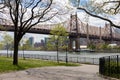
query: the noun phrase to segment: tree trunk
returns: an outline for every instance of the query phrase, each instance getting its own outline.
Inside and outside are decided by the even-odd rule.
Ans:
[[[56,44],[57,54],[57,63],[59,63],[59,59],[58,48],[58,39]]]
[[[14,48],[13,61],[13,65],[18,65],[18,49],[19,41],[17,37],[17,32],[15,30],[14,35]]]
[[[8,57],[8,42],[6,48],[7,46],[7,59]]]
[[[7,49],[7,59],[8,57],[8,47]]]

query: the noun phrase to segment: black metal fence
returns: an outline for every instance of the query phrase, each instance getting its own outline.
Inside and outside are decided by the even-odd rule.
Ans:
[[[100,60],[99,65],[99,73],[103,75],[117,78],[120,78],[120,56],[118,55],[112,55],[114,56],[109,56],[100,58],[99,62]]]
[[[99,58],[97,57],[81,57],[77,56],[79,57],[69,56],[65,57],[67,56],[59,56],[58,59],[59,57],[59,61],[66,61],[67,60],[69,62],[81,63],[94,64],[98,65],[99,63]],[[22,54],[17,55],[21,58],[27,59],[28,58],[39,59],[46,60],[57,61],[57,56],[55,55],[46,55],[32,54],[23,54],[25,55]],[[8,55],[9,57],[13,57],[13,55],[11,54]],[[5,56],[8,54],[1,54],[1,56]]]
[[[94,64],[99,64],[99,58],[95,58],[85,57],[80,57],[66,56],[68,57],[64,56],[60,56],[58,57],[59,61],[66,61],[66,57],[67,59],[67,61],[70,62],[81,63]],[[27,58],[41,59],[46,60],[57,61],[57,56],[55,55],[46,55],[32,54],[25,54],[24,57]],[[23,57],[23,55],[21,54],[19,54],[19,57]]]

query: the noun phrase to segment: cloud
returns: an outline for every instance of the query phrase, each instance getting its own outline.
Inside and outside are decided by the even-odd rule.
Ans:
[[[90,16],[84,12],[80,11],[77,13],[79,18],[82,22],[87,23],[90,25],[96,26],[97,27],[101,27],[99,26],[103,27],[105,25],[106,21],[102,20],[101,19]],[[86,22],[87,21],[89,22]]]

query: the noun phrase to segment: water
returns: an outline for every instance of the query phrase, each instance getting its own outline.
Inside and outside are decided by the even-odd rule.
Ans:
[[[93,53],[89,52],[71,52],[67,54],[69,55],[67,56],[72,57],[85,57],[94,58],[98,58],[106,56],[116,55],[120,55],[120,53],[97,53],[91,52]],[[39,55],[37,54],[41,55],[45,55],[49,56],[47,55],[56,56],[57,54],[57,52],[55,51],[24,51],[24,54],[33,54],[37,55],[35,54]],[[66,52],[59,52],[59,56],[66,56]],[[5,50],[0,50],[0,54],[5,54],[8,52]],[[8,54],[13,54],[13,51],[10,51],[9,49]],[[22,54],[23,54],[23,51],[20,51],[17,53]]]

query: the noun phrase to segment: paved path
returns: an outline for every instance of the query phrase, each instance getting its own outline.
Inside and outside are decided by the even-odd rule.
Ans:
[[[0,74],[0,80],[108,80],[100,77],[99,77],[97,73],[98,73],[98,68],[99,70],[98,66],[94,65],[86,65],[82,64],[82,66],[74,67],[67,67],[63,66],[55,67],[46,67],[38,68],[30,69],[22,71],[12,72],[8,73]]]

